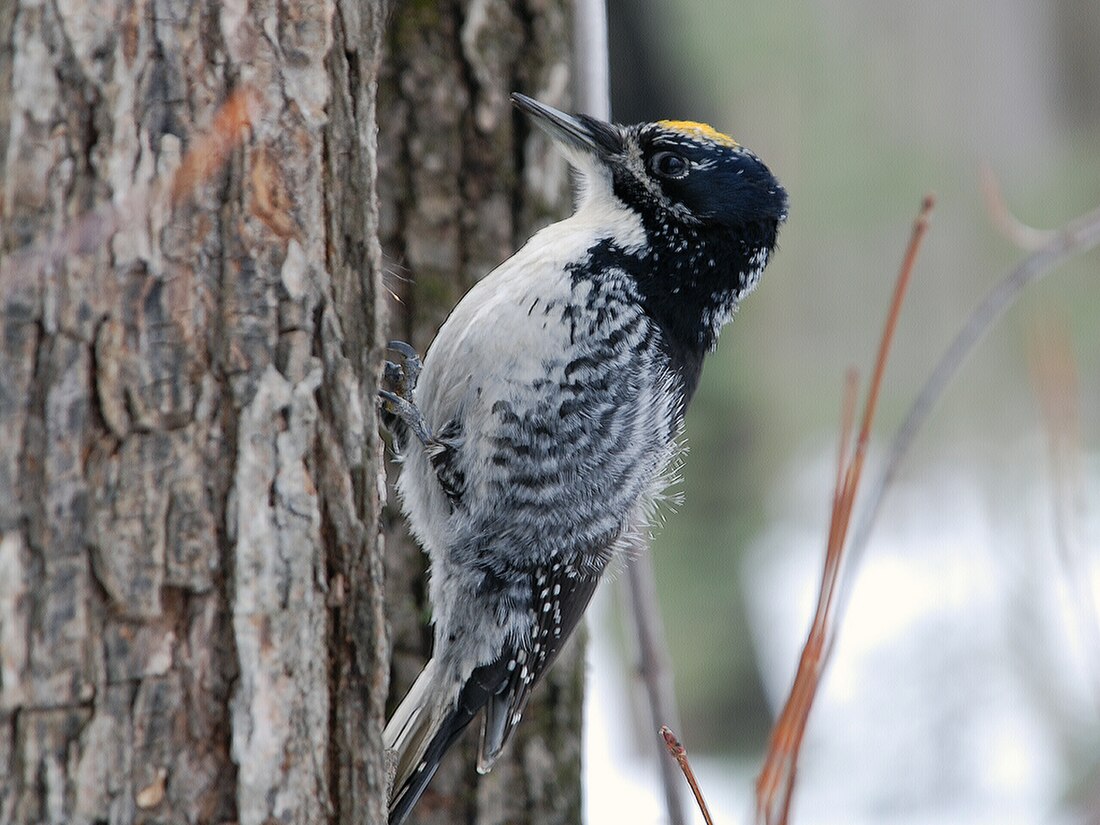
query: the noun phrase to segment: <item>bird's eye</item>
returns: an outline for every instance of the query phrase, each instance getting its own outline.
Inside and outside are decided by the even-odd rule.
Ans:
[[[689,165],[687,160],[680,155],[669,151],[662,151],[654,155],[650,161],[650,168],[653,173],[661,177],[674,179],[683,177],[688,173]]]

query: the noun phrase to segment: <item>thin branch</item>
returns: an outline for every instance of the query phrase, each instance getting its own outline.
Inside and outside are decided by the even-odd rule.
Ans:
[[[651,555],[645,547],[628,563],[626,572],[629,594],[630,611],[636,636],[638,661],[637,670],[646,691],[651,730],[670,724],[679,727],[679,723],[671,672],[667,657],[668,647],[661,617]],[[682,785],[672,764],[666,758],[658,758],[669,821],[673,825],[685,825],[685,802]]]
[[[1100,629],[1097,624],[1099,617],[1089,567],[1089,551],[1081,529],[1088,516],[1088,501],[1081,458],[1083,453],[1080,417],[1080,395],[1076,360],[1065,320],[1042,323],[1030,337],[1028,358],[1031,383],[1039,404],[1047,441],[1052,480],[1052,502],[1055,542],[1059,567],[1069,599],[1072,616],[1085,646],[1085,660],[1093,700],[1100,708],[1100,668],[1097,663],[1100,652]]]
[[[886,365],[903,303],[921,244],[928,228],[928,217],[934,204],[932,197],[927,196],[915,223],[899,273],[883,330],[854,451],[849,460],[847,449],[853,422],[857,384],[852,372],[848,373],[842,412],[841,443],[825,561],[816,611],[788,699],[773,729],[768,753],[756,786],[757,822],[782,825],[788,821],[801,748],[809,716],[827,661],[838,623],[834,621],[833,612],[851,514],[863,468]]]
[[[840,423],[840,435],[837,459],[837,473],[834,486],[833,514],[839,506],[839,497],[844,487],[844,476],[851,447],[851,438],[854,431],[854,426],[858,396],[858,372],[853,366],[846,371],[842,400],[842,405]]]
[[[965,360],[1000,316],[1013,305],[1027,287],[1051,272],[1065,261],[1100,246],[1100,207],[1073,221],[1055,235],[1049,242],[1026,258],[988,294],[969,316],[921,389],[891,444],[883,470],[870,488],[849,548],[849,560],[843,579],[837,609],[841,615],[846,608],[853,582],[887,489],[892,483],[915,438]]]
[[[981,164],[981,190],[991,222],[1005,238],[1023,250],[1033,251],[1051,242],[1058,231],[1039,229],[1028,225],[1019,220],[1011,211],[1004,200],[1000,184],[989,164]]]
[[[696,777],[688,759],[685,749],[671,729],[667,726],[662,726],[659,732],[664,740],[667,749],[679,766],[693,793],[706,825],[714,825],[713,821]]]
[[[611,116],[609,75],[608,30],[606,0],[577,0],[574,15],[574,34],[578,81],[576,92],[576,106],[577,110],[608,121]]]

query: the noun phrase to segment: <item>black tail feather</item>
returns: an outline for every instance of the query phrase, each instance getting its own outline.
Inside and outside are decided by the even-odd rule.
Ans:
[[[405,820],[433,777],[447,751],[473,719],[474,714],[459,705],[444,721],[429,743],[419,764],[399,788],[394,789],[389,802],[389,825],[401,825]]]
[[[502,658],[494,662],[475,669],[464,686],[453,710],[446,716],[426,748],[419,764],[411,772],[400,787],[394,789],[390,802],[389,825],[400,825],[422,794],[437,769],[444,755],[482,708],[495,696],[507,688],[509,672],[506,659]]]

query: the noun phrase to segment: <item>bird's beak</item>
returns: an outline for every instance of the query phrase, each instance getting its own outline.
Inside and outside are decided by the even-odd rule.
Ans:
[[[570,115],[519,93],[512,93],[511,100],[518,109],[531,116],[537,126],[554,140],[568,149],[578,149],[605,159],[611,155],[620,154],[623,149],[622,134],[617,126],[585,115]]]

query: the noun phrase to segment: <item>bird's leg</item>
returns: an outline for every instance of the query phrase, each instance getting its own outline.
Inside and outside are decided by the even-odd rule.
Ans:
[[[399,421],[430,450],[436,447],[436,440],[412,398],[421,370],[421,362],[415,350],[405,342],[391,341],[388,348],[398,354],[398,362],[386,361],[384,366],[383,381],[383,389],[379,389],[379,396],[382,400],[382,408],[388,429],[394,430],[393,424]]]
[[[411,432],[423,445],[444,492],[453,506],[460,501],[465,482],[463,474],[455,465],[454,459],[461,442],[461,431],[456,421],[447,422],[436,435],[432,432],[412,397],[421,369],[421,363],[414,349],[404,342],[394,341],[389,344],[390,349],[398,353],[399,363],[386,361],[382,383],[388,388],[379,390],[384,422],[394,435],[402,449],[407,433]]]

